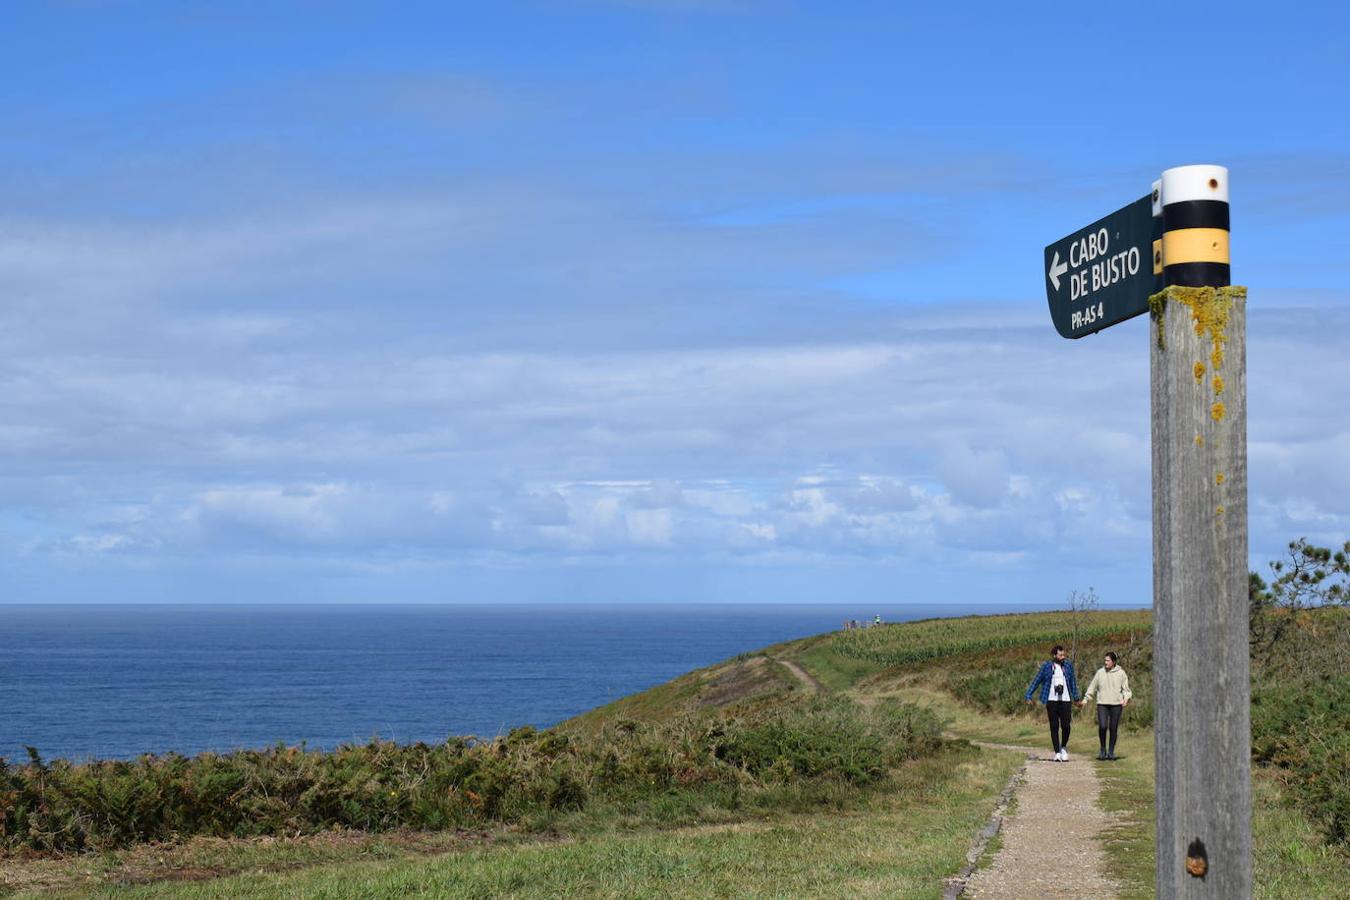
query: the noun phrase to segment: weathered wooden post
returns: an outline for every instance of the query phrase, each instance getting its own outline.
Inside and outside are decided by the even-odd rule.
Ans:
[[[1167,170],[1150,194],[1044,248],[1046,288],[1053,324],[1063,337],[1077,339],[1146,312],[1152,312],[1150,331],[1153,477],[1155,702],[1157,853],[1156,886],[1159,898],[1245,898],[1251,896],[1250,698],[1247,602],[1247,531],[1245,289],[1230,286],[1228,172],[1219,166],[1187,166]]]
[[[1156,885],[1159,898],[1245,898],[1252,893],[1249,649],[1248,645],[1245,288],[1229,287],[1228,170],[1215,166],[1188,166],[1164,171],[1161,183],[1161,259],[1165,288],[1153,298],[1150,334],[1153,486],[1154,674],[1157,852]]]

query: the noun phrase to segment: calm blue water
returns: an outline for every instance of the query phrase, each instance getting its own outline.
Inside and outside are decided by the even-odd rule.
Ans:
[[[871,607],[781,605],[539,606],[89,606],[0,606],[0,756],[22,761],[26,744],[36,746],[45,758],[127,758],[145,752],[224,750],[286,742],[325,748],[378,736],[403,742],[438,741],[452,734],[490,736],[523,723],[543,727],[686,672],[771,643],[836,629],[845,617],[864,618],[880,612],[888,621],[1009,610],[995,605]]]

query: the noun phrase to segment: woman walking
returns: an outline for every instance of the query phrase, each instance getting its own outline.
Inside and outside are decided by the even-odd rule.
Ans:
[[[1105,653],[1103,666],[1097,671],[1078,705],[1080,709],[1088,700],[1095,697],[1100,747],[1098,760],[1115,760],[1115,748],[1121,715],[1124,707],[1128,705],[1132,696],[1126,672],[1119,666],[1115,652]]]
[[[1033,704],[1033,695],[1039,686],[1039,699],[1046,707],[1055,761],[1068,761],[1067,745],[1070,735],[1073,705],[1078,696],[1072,661],[1067,660],[1063,645],[1056,645],[1052,650],[1050,659],[1041,666],[1026,692],[1025,699],[1028,704]]]

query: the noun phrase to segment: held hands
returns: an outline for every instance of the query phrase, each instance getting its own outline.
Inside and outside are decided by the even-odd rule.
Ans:
[[[1084,707],[1086,701],[1080,700],[1075,702],[1075,706],[1080,709]]]

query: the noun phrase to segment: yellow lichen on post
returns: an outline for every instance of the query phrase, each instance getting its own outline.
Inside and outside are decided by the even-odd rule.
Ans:
[[[1246,297],[1245,287],[1204,287],[1198,288],[1171,286],[1149,298],[1151,314],[1158,325],[1157,335],[1159,350],[1166,350],[1163,325],[1164,314],[1168,302],[1174,300],[1186,306],[1191,315],[1191,323],[1196,336],[1209,339],[1208,366],[1204,360],[1194,362],[1191,370],[1198,387],[1207,372],[1212,376],[1210,385],[1214,396],[1222,395],[1227,385],[1220,370],[1225,360],[1225,345],[1228,340],[1228,321],[1235,301]],[[1224,402],[1214,402],[1210,408],[1211,418],[1216,422],[1224,420],[1226,409]],[[1203,438],[1197,434],[1196,447],[1204,446]]]
[[[1218,370],[1223,362],[1223,346],[1227,339],[1227,323],[1234,299],[1241,291],[1245,296],[1245,288],[1191,288],[1174,286],[1168,288],[1164,293],[1188,307],[1191,312],[1193,328],[1197,336],[1208,337],[1211,343],[1210,369]]]
[[[1230,318],[1236,316],[1237,305],[1247,296],[1244,287],[1194,288],[1171,286],[1150,298],[1149,305],[1156,328],[1157,350],[1164,356],[1169,348],[1166,338],[1166,314],[1169,302],[1175,301],[1186,307],[1190,318],[1175,324],[1191,328],[1201,343],[1198,348],[1192,347],[1188,338],[1184,352],[1197,354],[1182,370],[1192,376],[1195,389],[1202,392],[1196,399],[1201,399],[1209,421],[1216,425],[1213,434],[1204,428],[1194,433],[1193,444],[1209,474],[1201,476],[1210,479],[1214,516],[1225,519],[1231,498],[1230,470],[1224,463],[1228,420],[1239,407],[1229,408],[1229,392],[1240,389],[1241,372],[1232,373],[1224,371],[1229,340]],[[1234,334],[1235,342],[1242,338]]]
[[[1162,325],[1167,304],[1171,299],[1186,305],[1191,312],[1193,327],[1197,336],[1208,336],[1211,342],[1211,351],[1209,357],[1209,369],[1217,371],[1223,364],[1229,314],[1235,300],[1246,297],[1246,288],[1241,286],[1209,287],[1186,287],[1173,285],[1149,297],[1149,306],[1152,319],[1158,324],[1157,339],[1159,349],[1166,350],[1165,339]],[[1198,380],[1202,374],[1198,367],[1204,363],[1197,363],[1196,374]]]
[[[1159,350],[1166,350],[1166,344],[1164,331],[1165,311],[1167,299],[1167,290],[1149,296],[1149,303],[1151,319],[1156,324],[1157,338],[1157,343]]]

